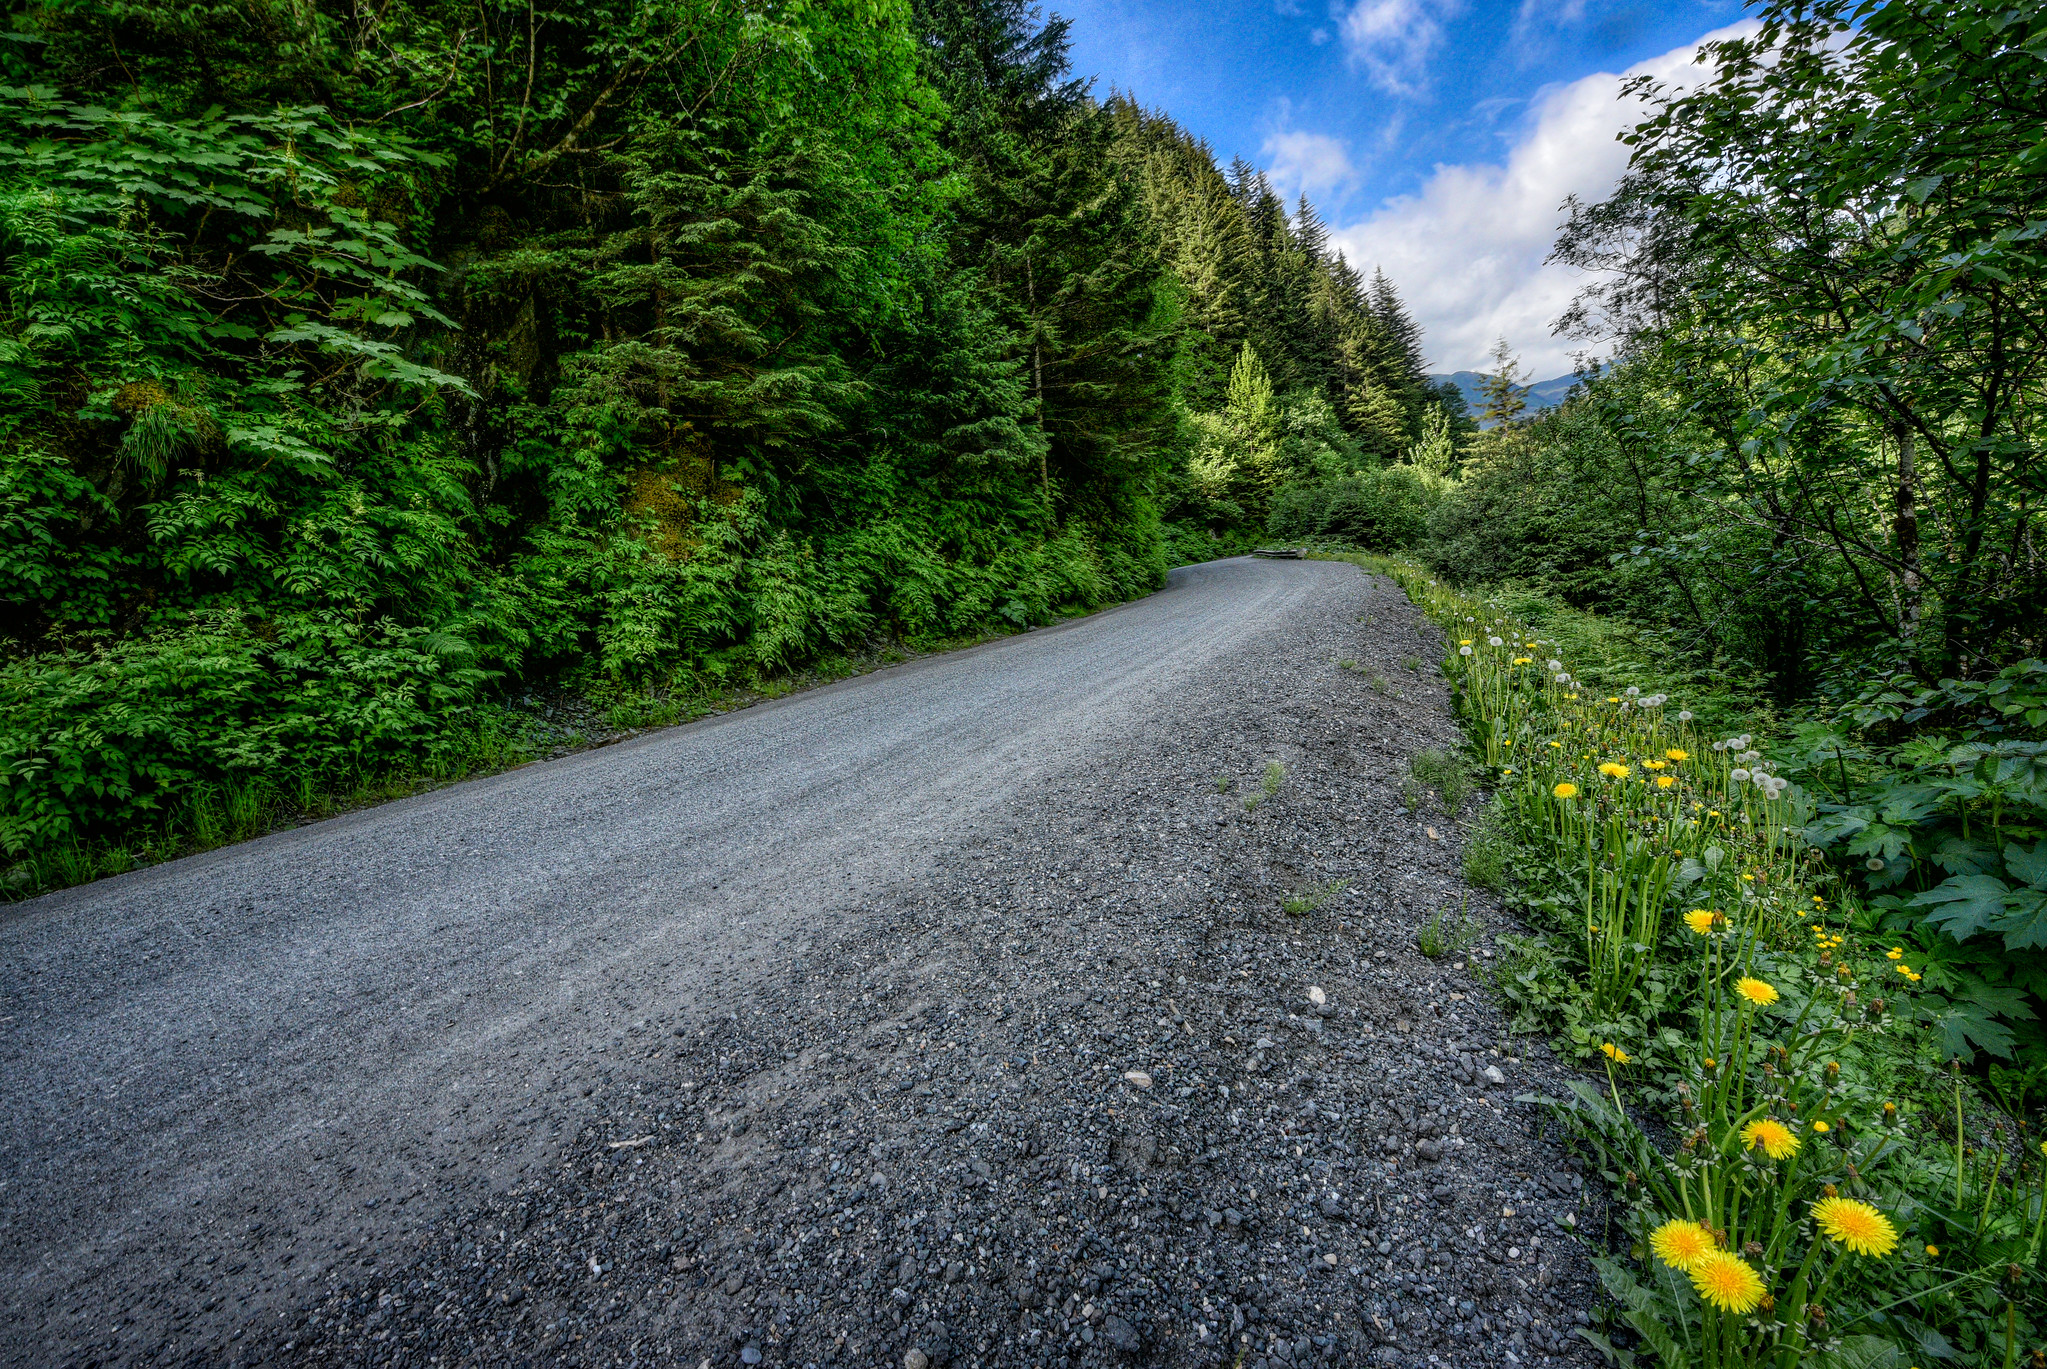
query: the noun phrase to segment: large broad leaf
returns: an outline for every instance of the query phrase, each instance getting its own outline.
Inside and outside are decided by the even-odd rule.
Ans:
[[[1942,928],[1957,943],[1985,929],[2005,915],[2007,898],[2011,891],[2004,881],[1988,875],[1964,875],[1951,877],[1935,888],[1915,896],[1911,901],[1914,906],[1935,908],[1925,917],[1928,923]]]
[[[1972,1062],[1978,1048],[2002,1059],[2012,1060],[2014,1039],[2011,1030],[1980,1005],[1968,1003],[1951,1003],[1930,1013],[1929,1022],[1940,1034],[1940,1048],[1944,1058],[1958,1058],[1966,1064]]]
[[[1903,1362],[1902,1354],[1895,1345],[1872,1336],[1862,1335],[1847,1338],[1835,1349],[1819,1357],[1817,1363],[1824,1369],[1893,1369]]]
[[[1994,846],[1981,842],[1966,840],[1958,835],[1948,835],[1928,858],[1951,875],[1976,875],[1992,872],[1997,868],[1998,854]]]
[[[2008,843],[2004,849],[2004,860],[2009,875],[2036,890],[2047,890],[2047,840],[2042,840],[2028,852],[2015,843]]]
[[[1805,828],[1803,836],[1808,844],[1823,848],[1838,840],[1855,836],[1869,827],[1875,818],[1874,810],[1866,807],[1834,809]],[[1686,865],[1697,863],[1686,857]]]
[[[2008,900],[2006,913],[1994,925],[1993,929],[2003,933],[2006,947],[2013,950],[2047,946],[2047,892],[2038,889],[2026,888],[2014,892]]]

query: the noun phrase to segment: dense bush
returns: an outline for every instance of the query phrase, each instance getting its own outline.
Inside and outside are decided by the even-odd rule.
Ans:
[[[1401,550],[1418,545],[1428,530],[1430,516],[1440,497],[1437,486],[1411,466],[1392,466],[1333,480],[1285,486],[1272,497],[1267,530],[1280,539],[1312,539],[1372,550]]]

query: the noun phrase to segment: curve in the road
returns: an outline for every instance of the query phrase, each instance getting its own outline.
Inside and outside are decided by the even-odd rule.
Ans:
[[[25,903],[0,913],[0,1212],[8,1247],[4,1338],[24,1361],[147,1354],[173,1312],[212,1308],[196,1332],[221,1336],[283,1304],[334,1243],[372,1223],[389,1240],[447,1196],[445,1177],[499,1184],[550,1158],[544,1126],[609,1069],[628,1020],[710,1009],[791,970],[806,945],[839,932],[866,890],[916,874],[1032,782],[1113,748],[1119,726],[1354,568],[1238,559],[1179,569],[1159,594],[1079,621],[955,653]],[[270,1236],[249,1268],[215,1265],[226,1236],[260,1224]]]

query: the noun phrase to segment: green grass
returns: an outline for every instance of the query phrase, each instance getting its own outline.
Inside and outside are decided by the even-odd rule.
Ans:
[[[1461,907],[1454,921],[1447,918],[1448,909],[1438,909],[1416,933],[1417,948],[1427,957],[1435,959],[1460,952],[1472,944],[1484,931],[1483,924],[1468,915],[1468,908]]]
[[[1346,881],[1332,881],[1323,884],[1311,885],[1283,898],[1281,904],[1282,911],[1289,916],[1297,917],[1305,916],[1318,910],[1334,900],[1348,886]]]
[[[1264,770],[1261,782],[1261,788],[1265,797],[1270,798],[1277,794],[1286,777],[1286,770],[1279,761],[1269,761]]]
[[[1470,828],[1464,848],[1462,866],[1465,878],[1476,886],[1497,892],[1505,889],[1511,876],[1512,840],[1507,813],[1496,799]]]
[[[1416,784],[1438,796],[1446,812],[1453,814],[1459,811],[1471,791],[1471,782],[1465,762],[1455,753],[1431,747],[1410,760],[1410,776]]]

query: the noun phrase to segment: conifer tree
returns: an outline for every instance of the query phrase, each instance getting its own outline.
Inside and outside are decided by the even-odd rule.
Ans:
[[[1485,400],[1480,415],[1482,422],[1506,424],[1516,421],[1527,408],[1525,382],[1519,362],[1505,338],[1501,337],[1488,355],[1494,368],[1485,374],[1480,388]]]
[[[1407,410],[1369,370],[1359,378],[1349,395],[1346,416],[1361,449],[1384,462],[1398,460],[1409,446]]]
[[[1429,475],[1447,478],[1454,472],[1457,462],[1457,449],[1453,438],[1448,413],[1439,405],[1431,404],[1423,411],[1421,439],[1408,450],[1408,462]]]
[[[1239,476],[1255,497],[1269,490],[1280,474],[1275,429],[1274,390],[1270,377],[1256,350],[1248,340],[1243,346],[1230,377],[1224,416],[1238,447]]]

